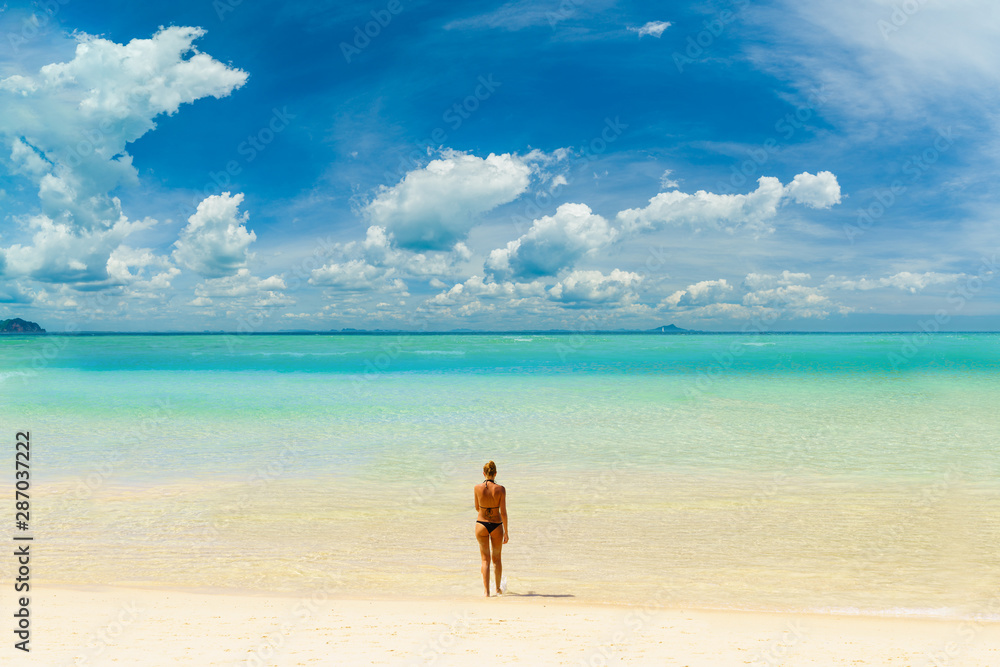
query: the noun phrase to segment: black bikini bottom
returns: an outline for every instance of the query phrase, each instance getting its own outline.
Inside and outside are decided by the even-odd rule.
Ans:
[[[487,522],[481,521],[477,521],[477,523],[482,524],[487,529],[490,534],[498,527],[502,526],[504,524],[500,523]]]

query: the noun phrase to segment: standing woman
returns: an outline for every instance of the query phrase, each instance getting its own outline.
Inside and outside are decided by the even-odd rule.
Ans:
[[[494,567],[497,596],[502,594],[500,587],[502,572],[501,553],[502,545],[508,542],[508,521],[506,507],[506,492],[504,487],[495,483],[496,464],[491,460],[483,467],[485,482],[474,487],[475,507],[478,513],[475,529],[475,534],[479,544],[482,561],[481,569],[486,597],[490,596],[489,587],[491,559]]]

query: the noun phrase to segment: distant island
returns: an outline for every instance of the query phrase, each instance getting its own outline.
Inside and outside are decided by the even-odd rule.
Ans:
[[[0,333],[45,333],[45,330],[40,327],[37,323],[27,321],[19,318],[0,320]]]
[[[584,330],[562,329],[530,329],[497,331],[499,330],[478,330],[467,328],[460,328],[443,331],[434,331],[412,332],[404,330],[386,329],[375,329],[371,330],[351,328],[344,328],[337,330],[330,330],[325,333],[340,334],[379,334],[402,333],[419,333],[428,335],[441,334],[573,334],[581,333],[586,334],[643,334],[652,333],[673,334],[704,333],[700,331],[683,329],[673,324],[669,324],[650,329],[622,329],[604,330],[590,329]],[[301,330],[284,330],[288,333],[297,333]]]

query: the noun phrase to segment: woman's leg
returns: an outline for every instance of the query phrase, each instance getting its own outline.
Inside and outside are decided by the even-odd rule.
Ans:
[[[489,590],[490,568],[490,535],[486,528],[481,524],[477,522],[475,525],[475,534],[480,547],[481,559],[481,570],[486,597],[490,596]]]
[[[495,579],[497,595],[501,595],[500,587],[502,574],[501,551],[503,542],[504,526],[496,528],[490,536],[492,544],[492,561],[495,573]],[[488,573],[487,575],[487,589],[488,587]]]

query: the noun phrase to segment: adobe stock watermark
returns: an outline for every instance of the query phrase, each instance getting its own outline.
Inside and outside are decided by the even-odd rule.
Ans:
[[[891,35],[899,30],[908,23],[910,19],[922,9],[927,0],[904,0],[901,2],[894,4],[888,19],[882,18],[876,22],[876,26],[885,41],[888,41]]]
[[[220,21],[225,21],[226,15],[234,11],[236,7],[242,4],[243,0],[213,0],[212,6],[215,11],[217,16]]]
[[[232,187],[232,178],[242,173],[245,167],[253,162],[275,141],[276,137],[288,128],[291,120],[298,118],[296,114],[289,113],[287,106],[272,108],[271,117],[254,133],[250,134],[236,146],[236,153],[242,159],[230,159],[219,172],[209,171],[208,179],[202,188],[191,200],[192,207],[196,209],[198,204],[205,198]]]
[[[629,125],[621,121],[621,117],[617,116],[613,119],[607,116],[604,120],[604,125],[599,132],[588,141],[578,147],[573,147],[571,155],[570,166],[584,161],[589,162],[595,161],[608,150],[609,146],[619,139]],[[554,201],[555,188],[549,191],[539,189],[530,200],[525,204],[520,213],[511,216],[511,223],[517,234],[524,235],[532,225],[534,220],[543,214],[543,207]]]
[[[946,298],[950,308],[937,310],[933,317],[918,322],[919,332],[905,336],[898,352],[889,352],[888,359],[894,370],[905,364],[930,342],[932,334],[939,332],[942,326],[948,323],[953,315],[964,309],[965,305],[981,291],[994,279],[1000,266],[995,252],[990,258],[982,258],[977,274],[965,275],[964,283],[949,293]]]
[[[680,585],[674,578],[668,576],[666,581],[659,584],[653,596],[649,601],[625,614],[619,626],[613,630],[609,628],[608,633],[587,655],[580,658],[576,664],[582,667],[594,667],[615,664],[623,664],[628,662],[626,652],[629,648],[629,644],[656,627],[662,620],[661,616],[669,606],[678,604]]]
[[[110,657],[105,655],[126,632],[132,626],[140,620],[147,609],[135,601],[130,601],[121,605],[117,612],[111,616],[105,624],[93,632],[87,646],[88,652],[84,655],[78,655],[64,664],[76,667],[94,664],[101,664]]]
[[[308,597],[301,597],[293,607],[285,612],[279,619],[278,629],[263,636],[257,644],[247,652],[247,656],[232,663],[241,667],[261,667],[278,662],[276,658],[286,649],[290,639],[308,621],[315,622],[315,618],[325,613],[332,603],[331,597],[343,584],[343,576],[338,573],[332,573],[328,585],[313,591]]]
[[[424,140],[414,142],[414,149],[401,158],[394,171],[385,171],[383,177],[386,183],[395,183],[402,179],[407,173],[422,166],[430,151],[445,144],[450,136],[448,130],[455,132],[480,109],[483,103],[492,97],[503,84],[491,73],[478,76],[475,84],[470,93],[460,100],[445,108],[441,115],[441,119],[444,125],[434,128]]]
[[[938,650],[925,653],[926,664],[935,667],[950,667],[956,664],[969,664],[964,661],[955,663],[974,643],[979,634],[990,624],[995,623],[995,615],[1000,612],[1000,596],[994,596],[979,606],[978,618],[962,620],[955,633],[955,638],[948,641]],[[981,618],[986,615],[990,615],[994,618]]]
[[[346,63],[350,64],[353,58],[361,54],[390,24],[395,16],[403,12],[403,6],[400,0],[389,0],[384,9],[370,11],[373,20],[366,22],[363,26],[359,25],[354,27],[353,39],[350,43],[342,41],[339,46]]]
[[[7,39],[13,52],[17,54],[20,48],[38,36],[39,32],[48,26],[52,19],[59,13],[60,7],[68,4],[70,0],[43,0],[36,4],[41,13],[35,12],[23,21],[20,32],[8,32]]]
[[[551,28],[555,29],[557,24],[573,16],[576,9],[580,7],[584,4],[583,0],[561,0],[558,7],[555,11],[546,12],[545,16]]]
[[[684,52],[675,51],[672,55],[673,61],[679,73],[683,73],[686,65],[694,64],[705,55],[727,28],[731,24],[739,17],[740,12],[750,6],[750,0],[732,0],[732,10],[726,9],[719,12],[710,20],[703,22],[704,29],[686,38]]]
[[[952,127],[937,131],[937,135],[929,146],[918,154],[912,155],[903,163],[901,171],[909,178],[905,179],[896,178],[887,186],[878,189],[867,206],[856,211],[856,222],[842,226],[845,236],[852,245],[856,239],[872,227],[899,201],[900,197],[908,191],[910,186],[928,171],[952,146],[955,140]]]
[[[800,619],[786,622],[786,628],[780,638],[771,641],[768,646],[750,656],[749,664],[755,667],[775,667],[788,664],[789,653],[804,640],[805,636]]]
[[[780,152],[783,147],[779,139],[788,142],[814,117],[817,111],[827,100],[822,87],[811,91],[804,103],[796,107],[794,111],[789,112],[774,123],[774,130],[777,136],[770,137],[755,147],[745,150],[746,158],[739,163],[732,165],[728,183],[719,183],[716,187],[716,192],[723,194],[732,194],[762,172],[763,166],[769,162],[773,156]]]

